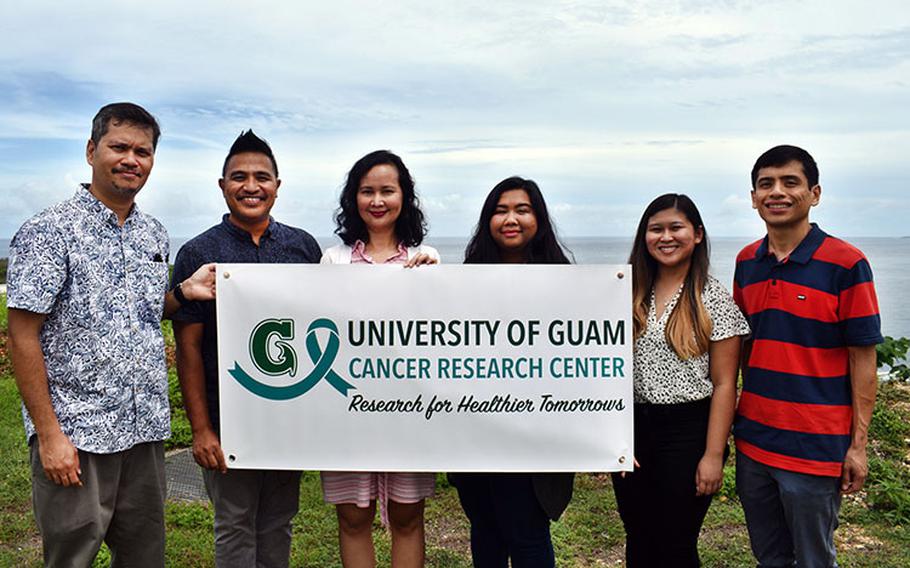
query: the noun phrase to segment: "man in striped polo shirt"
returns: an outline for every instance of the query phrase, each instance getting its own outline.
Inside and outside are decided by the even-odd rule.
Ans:
[[[842,495],[861,490],[868,472],[866,445],[877,385],[875,344],[882,341],[879,312],[869,263],[859,249],[825,233],[809,220],[809,210],[819,202],[821,190],[816,162],[805,150],[792,146],[777,146],[760,155],[752,170],[752,204],[766,224],[767,237],[744,248],[738,255],[734,280],[734,299],[747,315],[753,334],[745,350],[742,391],[734,427],[737,450],[737,490],[744,508],[752,549],[762,568],[782,566],[836,567],[833,537]]]

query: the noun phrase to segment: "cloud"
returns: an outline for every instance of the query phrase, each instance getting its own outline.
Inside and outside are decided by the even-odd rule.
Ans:
[[[714,232],[751,233],[761,229],[747,204],[727,202],[725,197],[748,189],[747,174],[755,155],[784,140],[808,147],[822,164],[826,191],[860,183],[869,195],[888,200],[892,211],[904,210],[905,149],[910,123],[905,110],[910,69],[910,10],[899,0],[885,0],[860,10],[847,1],[650,0],[632,3],[616,0],[429,3],[416,1],[301,3],[265,1],[248,10],[212,0],[127,4],[103,0],[90,4],[26,3],[4,14],[0,30],[9,41],[0,58],[0,195],[5,204],[0,232],[70,189],[62,179],[87,176],[82,154],[91,116],[105,102],[127,99],[143,103],[160,119],[164,132],[152,180],[141,198],[143,207],[163,217],[174,235],[190,235],[216,222],[224,208],[214,184],[225,152],[240,130],[251,127],[274,146],[284,183],[276,214],[320,234],[330,234],[339,185],[355,160],[371,150],[388,147],[401,154],[411,168],[436,234],[462,235],[468,233],[491,186],[516,173],[539,181],[566,234],[628,234],[644,205],[660,191],[688,192],[704,208]],[[883,201],[862,210],[869,221],[834,218],[849,230],[900,234],[902,224],[879,211]],[[869,169],[875,170],[875,184],[867,183]]]

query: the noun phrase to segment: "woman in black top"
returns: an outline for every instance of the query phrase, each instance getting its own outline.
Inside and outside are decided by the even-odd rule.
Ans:
[[[557,520],[571,500],[575,473],[449,473],[449,480],[457,489],[462,506],[471,523],[471,547],[474,566],[478,568],[508,568],[510,558],[512,568],[544,568],[556,566],[550,534],[550,520]],[[510,177],[497,184],[487,196],[474,234],[466,249],[465,264],[514,263],[570,264],[551,224],[544,199],[536,183],[519,177]]]

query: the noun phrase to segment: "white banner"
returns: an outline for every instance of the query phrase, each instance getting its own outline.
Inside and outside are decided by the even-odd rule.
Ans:
[[[632,372],[631,271],[629,266],[449,265],[405,269],[400,266],[223,264],[218,265],[217,302],[222,446],[231,468],[394,471],[630,471],[632,467]]]

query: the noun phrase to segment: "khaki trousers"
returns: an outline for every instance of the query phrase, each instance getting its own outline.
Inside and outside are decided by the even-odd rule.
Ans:
[[[79,450],[82,487],[66,487],[57,485],[47,479],[40,461],[37,437],[33,437],[30,444],[33,508],[43,543],[45,567],[90,567],[102,543],[106,543],[111,553],[111,568],[160,568],[164,566],[165,533],[164,522],[164,504],[166,493],[163,441],[139,444],[127,450],[110,454],[95,454]]]

